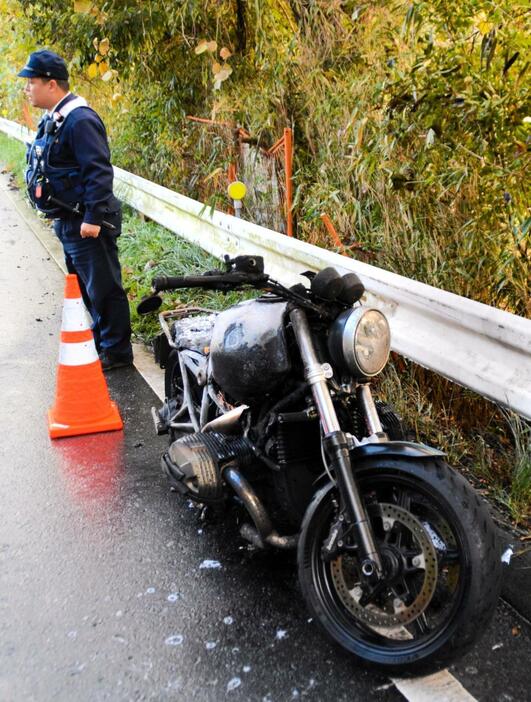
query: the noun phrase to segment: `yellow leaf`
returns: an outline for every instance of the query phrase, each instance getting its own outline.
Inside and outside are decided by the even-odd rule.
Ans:
[[[211,41],[207,43],[206,48],[209,52],[215,52],[217,49],[217,45],[216,41]]]
[[[220,71],[215,74],[215,80],[219,82],[221,82],[227,79],[232,73],[232,69],[229,65],[225,65]]]
[[[101,10],[96,7],[92,7],[89,12],[94,18],[96,23],[101,26],[107,21],[108,17],[107,13]]]
[[[493,28],[493,23],[486,21],[482,21],[478,23],[478,28],[481,33],[481,34],[485,35],[489,33]]]
[[[222,48],[220,51],[220,56],[223,60],[227,60],[232,54],[228,48],[226,47],[222,47]]]
[[[208,42],[205,40],[201,40],[196,47],[194,51],[196,55],[199,55],[207,51],[207,46]]]
[[[218,62],[214,62],[212,65],[212,70],[215,75],[219,73],[222,69],[222,67]]]
[[[103,56],[107,55],[109,48],[110,43],[108,38],[103,38],[99,44],[99,53]]]
[[[103,76],[108,70],[109,72],[109,66],[105,61],[101,61],[98,67],[100,75]]]
[[[98,65],[99,64],[94,63],[90,64],[87,70],[87,74],[90,79],[92,79],[96,77],[98,73]]]
[[[112,70],[109,70],[101,76],[102,80],[105,82],[106,82],[110,81],[113,77],[114,74]]]
[[[93,45],[97,52],[98,49],[98,46],[99,42],[98,38],[94,38],[93,43]]]
[[[100,63],[103,59],[103,58],[100,54],[96,54],[94,59],[96,63]]]
[[[91,11],[92,7],[92,0],[74,0],[74,12],[85,13]]]

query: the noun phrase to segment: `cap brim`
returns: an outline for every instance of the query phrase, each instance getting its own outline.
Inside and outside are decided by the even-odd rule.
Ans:
[[[17,75],[19,76],[17,77],[39,77],[39,73],[32,69],[28,67],[24,67]]]

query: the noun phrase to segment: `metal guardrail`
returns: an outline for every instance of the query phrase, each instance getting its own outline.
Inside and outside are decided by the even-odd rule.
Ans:
[[[299,272],[332,266],[344,273],[353,271],[359,275],[367,290],[367,303],[381,309],[390,321],[394,350],[421,365],[531,420],[531,320],[523,318],[314,246],[209,208],[203,204],[119,168],[115,167],[115,189],[118,196],[135,209],[187,240],[194,243],[215,256],[243,254],[255,254],[264,256],[267,271],[279,281],[289,284],[300,282]],[[32,133],[16,123],[0,118],[0,130],[10,136],[23,141],[31,139]]]

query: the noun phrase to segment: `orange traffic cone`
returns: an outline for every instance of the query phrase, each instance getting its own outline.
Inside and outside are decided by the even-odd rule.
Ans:
[[[89,324],[86,309],[82,300],[77,275],[69,274],[66,278],[64,306],[63,310],[55,405],[48,411],[49,433],[52,439],[78,435],[123,429],[123,424],[116,404],[110,400],[100,361]]]

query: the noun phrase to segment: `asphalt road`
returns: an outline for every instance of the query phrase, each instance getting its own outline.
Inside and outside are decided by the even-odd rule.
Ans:
[[[0,386],[3,392],[0,413],[2,467],[0,489],[0,702],[95,700],[299,700],[402,700],[402,695],[385,676],[356,667],[350,658],[325,640],[310,621],[299,595],[291,556],[250,552],[239,539],[233,522],[202,522],[199,512],[169,490],[158,466],[165,439],[154,436],[149,407],[159,401],[135,369],[119,369],[109,376],[109,386],[126,422],[124,431],[50,442],[45,414],[53,399],[64,277],[12,206],[3,177],[0,190]],[[502,602],[483,640],[451,670],[477,700],[510,702],[530,699],[531,628]]]

